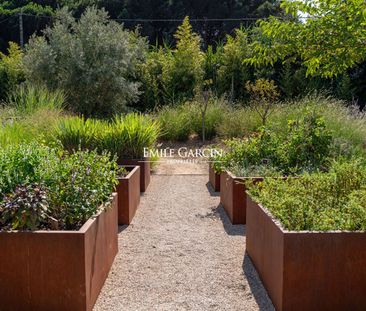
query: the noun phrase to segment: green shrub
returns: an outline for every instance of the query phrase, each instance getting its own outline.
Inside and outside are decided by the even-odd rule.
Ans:
[[[141,92],[142,92],[139,103],[141,110],[152,110],[157,107],[164,104],[164,84],[162,80],[162,74],[164,66],[166,59],[167,47],[164,50],[161,46],[160,48],[155,48],[147,53],[146,60],[139,65],[138,70],[139,76],[139,80],[142,83],[141,88]]]
[[[0,229],[19,229],[24,230],[47,229],[59,229],[72,230],[79,229],[87,220],[98,212],[101,205],[107,203],[115,187],[118,168],[115,159],[110,160],[110,155],[104,153],[99,155],[96,151],[84,152],[78,151],[71,155],[65,154],[54,149],[34,143],[29,145],[12,146],[1,150],[0,155]]]
[[[366,164],[364,160],[356,159],[349,162],[337,162],[330,171],[329,173],[315,173],[311,175],[307,174],[297,179],[292,178],[285,180],[266,179],[258,185],[248,184],[249,190],[252,197],[259,202],[271,212],[275,218],[279,220],[285,229],[298,231],[303,230],[317,231],[346,230],[355,231],[359,230],[366,231],[366,203],[365,199],[366,189]]]
[[[57,219],[60,227],[67,230],[70,229],[80,228],[88,219],[96,214],[99,210],[100,206],[108,202],[117,182],[117,175],[118,167],[115,160],[111,160],[109,154],[98,154],[94,151],[86,152],[77,152],[65,157],[60,161],[58,166],[52,170],[53,177],[48,181],[50,204],[53,210],[52,216]]]
[[[229,106],[224,98],[219,98],[211,97],[208,102],[207,109],[205,115],[205,139],[213,139],[217,134],[217,128],[221,123],[225,115],[229,109]],[[193,101],[191,105],[191,110],[192,130],[202,138],[202,114],[201,110],[200,103]]]
[[[317,115],[311,113],[307,113],[298,120],[288,120],[288,131],[283,135],[278,134],[270,129],[264,127],[260,129],[259,133],[242,140],[238,139],[229,140],[225,142],[228,150],[223,156],[218,158],[222,162],[217,162],[214,166],[215,170],[219,172],[226,168],[230,170],[234,167],[241,167],[243,171],[247,171],[252,166],[256,167],[264,165],[272,167],[286,175],[291,174],[298,174],[307,171],[312,171],[321,169],[326,170],[329,166],[329,160],[331,152],[332,142],[332,136],[325,126],[323,119]]]
[[[192,100],[176,106],[165,106],[157,112],[157,118],[161,124],[162,132],[161,139],[168,141],[185,141],[189,139],[190,135],[195,134],[202,136],[202,114],[200,104],[197,100]],[[211,139],[215,137],[217,133],[217,129],[220,125],[226,114],[229,110],[227,103],[223,98],[210,98],[205,116],[205,135],[207,139]]]
[[[11,193],[17,185],[20,185],[28,183],[39,182],[41,179],[41,174],[39,170],[42,163],[51,163],[50,168],[57,163],[58,159],[54,150],[36,143],[27,144],[13,145],[0,149],[0,202],[4,195]]]
[[[10,92],[20,83],[24,80],[24,69],[22,63],[23,56],[23,52],[17,44],[13,42],[9,42],[8,54],[6,55],[0,52],[0,101],[5,100],[9,92]]]
[[[33,37],[28,44],[24,58],[24,62],[29,80],[38,84],[45,84],[50,90],[61,89],[68,95],[68,108],[73,111],[84,115],[88,117],[92,115],[107,116],[124,110],[126,104],[135,102],[139,94],[138,88],[139,84],[134,81],[136,74],[136,66],[144,57],[146,46],[146,42],[135,34],[124,29],[119,23],[109,20],[107,13],[103,10],[98,10],[94,8],[88,8],[80,19],[76,20],[65,10],[59,11],[52,28],[45,29],[43,37]]]
[[[7,118],[5,117],[0,127],[0,147],[3,148],[9,145],[13,145],[21,143],[36,141],[50,141],[57,124],[63,117],[61,111],[52,109],[42,108],[31,114],[26,114],[22,113],[20,114],[16,111],[11,112]],[[4,110],[5,109],[0,109],[0,115]]]
[[[297,118],[307,112],[312,111],[322,117],[328,130],[331,131],[334,138],[342,140],[355,147],[363,148],[366,138],[366,117],[365,112],[360,112],[359,108],[355,106],[347,106],[346,102],[341,101],[333,98],[317,94],[313,94],[300,99],[298,99],[288,102],[280,107],[279,109],[275,109],[269,118],[269,123],[274,130],[280,133],[286,131],[288,120]]]
[[[124,116],[117,116],[111,124],[102,139],[102,149],[107,150],[112,154],[116,155],[118,159],[124,159],[128,158],[135,159],[141,159],[144,155],[144,148],[152,148],[159,137],[160,131],[160,126],[158,122],[147,116],[135,113],[131,113]]]

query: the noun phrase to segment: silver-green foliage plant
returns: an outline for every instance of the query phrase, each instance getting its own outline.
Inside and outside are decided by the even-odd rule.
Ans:
[[[271,212],[274,217],[282,224],[285,229],[299,231],[303,230],[318,231],[346,230],[355,231],[366,231],[366,164],[364,159],[354,159],[351,161],[342,161],[336,162],[329,173],[322,173],[306,174],[299,178],[290,178],[286,180],[282,180],[269,178],[258,184],[248,183],[249,191],[254,200],[260,203]]]
[[[29,81],[46,84],[49,89],[61,89],[67,94],[69,109],[87,116],[96,115],[103,116],[122,111],[126,104],[136,101],[139,94],[139,84],[133,81],[136,73],[136,66],[144,57],[147,43],[135,33],[126,30],[119,24],[108,19],[107,13],[103,10],[98,10],[94,8],[88,8],[79,20],[75,20],[70,13],[64,10],[59,11],[54,25],[46,29],[43,36],[32,38],[27,46],[24,61]]]

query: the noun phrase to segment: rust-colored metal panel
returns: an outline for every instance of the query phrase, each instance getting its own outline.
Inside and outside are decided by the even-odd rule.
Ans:
[[[268,211],[248,198],[247,221],[247,251],[252,260],[277,310],[366,310],[366,232],[297,232],[284,230],[278,223],[274,221]]]
[[[133,218],[140,202],[140,166],[123,166],[129,172],[127,176],[119,179],[119,184],[117,185],[118,201],[118,225],[129,225]]]
[[[230,172],[226,171],[220,174],[220,201],[224,208],[232,224],[246,224],[246,191],[244,183],[244,178],[237,177],[233,176]]]
[[[277,310],[282,310],[283,280],[283,272],[284,268],[283,263],[283,241],[284,237],[282,232],[276,225],[256,203],[252,201],[249,195],[247,195],[247,203],[246,246],[246,250],[253,263],[256,268],[259,275],[273,303]]]
[[[115,196],[111,208],[106,212],[99,215],[96,219],[92,220],[92,224],[85,230],[84,238],[85,244],[85,268],[86,300],[87,306],[86,310],[92,310],[95,303],[107,277],[115,257],[118,252],[118,196]]]
[[[100,213],[97,217],[88,221],[79,231],[46,231],[24,232],[0,232],[0,310],[5,311],[29,310],[41,311],[56,310],[91,310],[108,273],[110,267],[117,252],[117,198],[114,197],[112,208]]]
[[[220,190],[220,174],[215,173],[215,172],[211,164],[209,166],[209,180],[215,192],[219,192]]]
[[[140,191],[144,193],[147,189],[150,182],[151,172],[150,158],[144,158],[142,159],[122,159],[118,160],[118,165],[139,166],[140,168]]]

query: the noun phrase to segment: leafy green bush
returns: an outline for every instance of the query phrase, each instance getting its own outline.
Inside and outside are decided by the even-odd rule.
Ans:
[[[45,29],[43,37],[33,37],[28,44],[24,58],[24,62],[28,79],[37,84],[45,84],[50,90],[61,89],[68,95],[68,108],[73,111],[88,116],[94,115],[105,116],[124,110],[126,104],[137,101],[139,93],[138,88],[139,84],[133,81],[136,74],[136,65],[143,59],[146,48],[145,40],[141,39],[135,33],[124,30],[122,26],[116,22],[109,20],[107,13],[103,10],[98,10],[94,8],[88,8],[79,20],[75,20],[72,15],[64,10],[59,11],[52,28]]]
[[[45,161],[50,164],[51,167],[55,165],[58,161],[58,159],[55,151],[47,147],[34,143],[29,144],[13,145],[0,149],[0,202],[4,195],[13,192],[16,186],[28,183],[39,182],[41,179],[41,175],[39,168]]]
[[[285,135],[280,135],[268,128],[262,127],[258,134],[254,134],[244,140],[236,139],[226,141],[227,151],[223,156],[219,157],[214,165],[215,170],[219,172],[226,168],[230,170],[234,167],[241,167],[243,171],[247,171],[252,166],[256,167],[264,165],[272,167],[286,175],[291,174],[298,174],[307,171],[312,171],[321,169],[326,170],[329,166],[329,158],[331,153],[332,141],[332,136],[325,126],[323,119],[317,115],[309,113],[296,121],[292,120],[288,121],[288,130]]]
[[[0,101],[5,100],[9,92],[10,92],[20,83],[24,80],[24,69],[22,63],[23,56],[23,52],[17,44],[13,42],[9,42],[8,55],[6,55],[0,52]]]
[[[365,160],[355,159],[353,161],[347,162],[336,162],[329,173],[322,173],[306,174],[299,179],[290,178],[286,180],[265,179],[262,183],[255,185],[248,183],[249,190],[251,195],[255,201],[259,202],[270,211],[277,220],[279,220],[285,229],[298,231],[302,230],[319,231],[341,230],[360,231],[366,231],[366,165]]]
[[[287,120],[296,119],[300,116],[311,111],[322,117],[328,130],[331,131],[334,138],[343,140],[352,146],[362,148],[364,147],[366,136],[366,117],[365,112],[361,112],[357,106],[350,106],[345,102],[319,94],[311,94],[300,99],[296,99],[286,103],[279,108],[274,110],[269,119],[269,123],[274,130],[280,133],[287,131]]]
[[[101,205],[108,202],[115,186],[118,169],[115,159],[111,160],[109,154],[98,154],[94,151],[86,152],[79,151],[71,155],[34,143],[29,145],[11,146],[0,151],[0,229],[19,229],[24,230],[45,229],[59,229],[72,230],[80,228],[87,220],[98,212]]]
[[[94,151],[86,152],[78,152],[65,157],[60,161],[58,166],[52,171],[53,176],[48,182],[50,202],[53,211],[52,216],[57,219],[60,227],[67,230],[70,229],[80,228],[88,219],[96,214],[99,210],[100,206],[108,202],[117,182],[116,178],[118,169],[115,159],[110,160],[110,155],[105,153],[100,155]]]

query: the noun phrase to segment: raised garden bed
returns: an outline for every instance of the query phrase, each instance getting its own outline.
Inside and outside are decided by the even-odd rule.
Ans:
[[[279,223],[274,220],[268,210],[253,201],[248,194],[247,203],[246,250],[252,260],[263,283],[273,303],[277,310],[366,310],[365,282],[366,278],[366,232],[343,232],[339,231],[329,232],[290,231],[283,229]]]
[[[211,185],[215,192],[219,192],[220,190],[220,174],[217,174],[214,170],[211,164],[209,166],[209,181]]]
[[[148,158],[145,158],[141,159],[124,159],[118,160],[118,164],[123,166],[127,165],[128,166],[139,166],[140,168],[140,191],[144,193],[147,189],[150,182],[150,178],[151,174],[150,169],[151,171],[150,161],[149,163],[150,159]]]
[[[0,232],[0,302],[0,310],[92,310],[102,287],[107,277],[118,249],[118,242],[117,237],[118,231],[117,220],[118,216],[117,197],[115,193],[110,208],[101,212],[94,218],[90,219],[77,231],[64,231]]]
[[[126,171],[126,175],[118,178],[118,184],[116,188],[118,195],[118,225],[129,225],[133,218],[140,202],[140,166],[123,166]]]
[[[244,183],[248,178],[244,177],[240,177],[234,176],[230,171],[225,171],[220,174],[220,201],[224,208],[232,224],[246,224],[246,218],[247,200],[246,187]],[[258,177],[254,177],[251,179],[258,181],[263,179]]]

